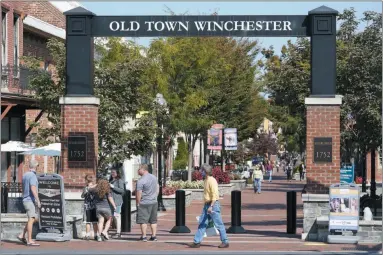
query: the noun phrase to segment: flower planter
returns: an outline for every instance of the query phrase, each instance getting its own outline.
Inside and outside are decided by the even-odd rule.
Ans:
[[[230,183],[228,184],[221,184],[217,185],[219,186],[219,193],[221,197],[226,194],[232,195],[231,194],[232,189],[233,191],[234,185],[235,184]]]
[[[233,184],[234,186],[233,185],[232,190],[242,190],[246,188],[246,179],[242,179],[240,180],[232,180],[231,179],[230,184]]]
[[[163,196],[162,198],[164,206],[167,209],[175,209],[176,207],[176,194],[172,194],[174,195],[167,196]],[[187,190],[185,190],[185,206],[187,207],[191,204],[192,198],[192,192]]]

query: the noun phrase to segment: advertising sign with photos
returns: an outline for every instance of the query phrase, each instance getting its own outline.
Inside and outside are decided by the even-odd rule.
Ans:
[[[335,184],[330,187],[330,199],[329,203],[330,205],[329,226],[329,230],[348,230],[357,231],[359,224],[359,186],[352,184]]]
[[[237,150],[237,129],[235,128],[227,128],[225,129],[224,130],[224,142],[225,150]]]
[[[222,150],[223,136],[223,125],[221,124],[214,124],[208,131],[208,144],[207,149],[212,150]]]

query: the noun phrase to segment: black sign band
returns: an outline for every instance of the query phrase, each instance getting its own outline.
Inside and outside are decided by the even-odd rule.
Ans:
[[[299,37],[308,35],[307,26],[307,15],[270,15],[266,16],[252,15],[243,15],[239,16],[225,15],[217,16],[94,16],[92,22],[92,37],[111,36],[157,37],[172,36],[225,36],[242,37],[295,36]]]

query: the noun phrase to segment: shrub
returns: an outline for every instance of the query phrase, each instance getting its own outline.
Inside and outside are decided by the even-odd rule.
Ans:
[[[203,177],[201,172],[199,171],[194,171],[192,174],[192,181],[199,181],[203,180]]]
[[[230,183],[230,179],[228,173],[226,172],[221,171],[221,168],[219,167],[214,167],[212,173],[214,178],[217,180],[218,184],[228,184]]]
[[[173,187],[177,189],[203,189],[204,187],[204,181],[195,181],[191,182],[177,181],[169,181],[165,184],[169,187]]]
[[[187,167],[188,161],[188,154],[187,145],[183,138],[182,137],[178,137],[177,140],[178,145],[177,154],[175,159],[173,163],[173,169],[184,169]]]

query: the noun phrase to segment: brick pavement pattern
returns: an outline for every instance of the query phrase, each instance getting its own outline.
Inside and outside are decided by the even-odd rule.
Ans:
[[[301,192],[304,182],[297,181],[287,182],[282,171],[275,173],[274,180],[271,184],[266,179],[263,184],[262,194],[254,194],[253,189],[249,187],[242,192],[242,226],[248,231],[244,234],[229,234],[230,248],[220,251],[224,252],[247,251],[287,251],[340,251],[345,252],[350,251],[381,251],[381,245],[360,245],[338,244],[334,245],[321,243],[311,243],[302,241],[300,235],[302,228],[302,209]],[[58,250],[97,252],[103,251],[112,253],[118,251],[154,251],[168,251],[173,253],[191,251],[185,244],[191,242],[197,227],[196,217],[202,211],[202,201],[193,201],[191,205],[186,208],[186,224],[193,232],[189,234],[172,234],[168,232],[175,224],[175,210],[170,210],[159,213],[158,241],[145,243],[137,241],[140,236],[139,226],[135,225],[130,233],[124,233],[122,240],[111,240],[106,242],[84,241],[76,240],[64,243],[47,243],[41,242],[41,247],[33,247],[32,250],[41,250],[41,252],[52,250]],[[297,219],[297,235],[286,234],[286,193],[289,189],[297,191],[297,202],[298,206]],[[200,249],[193,249],[194,252],[211,252],[218,251],[217,247],[220,243],[219,236],[205,238]],[[231,216],[231,197],[226,194],[221,201],[222,207],[223,219],[227,228],[230,226]],[[32,249],[15,242],[8,242],[2,246],[6,251]]]

